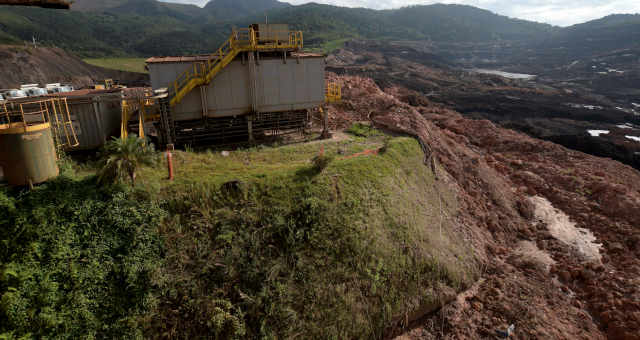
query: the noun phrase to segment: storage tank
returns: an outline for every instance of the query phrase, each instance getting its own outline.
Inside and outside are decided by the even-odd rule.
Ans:
[[[23,123],[17,123],[9,125],[0,125],[0,165],[4,174],[5,179],[11,185],[20,186],[31,185],[41,183],[58,176],[59,172],[57,164],[57,158],[51,131],[50,124],[46,123],[28,126]]]

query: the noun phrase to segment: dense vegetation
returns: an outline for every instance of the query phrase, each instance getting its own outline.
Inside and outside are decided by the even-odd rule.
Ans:
[[[478,275],[465,244],[452,230],[452,223],[442,216],[456,214],[455,197],[435,181],[429,169],[422,164],[423,156],[416,140],[405,138],[387,139],[378,133],[358,127],[370,137],[354,137],[345,141],[236,151],[227,157],[211,152],[176,152],[177,180],[172,184],[164,180],[163,164],[144,168],[134,189],[123,187],[98,188],[90,165],[75,166],[76,172],[28,192],[0,190],[0,274],[0,338],[117,338],[158,337],[239,339],[244,338],[287,338],[302,334],[310,338],[381,338],[386,329],[417,310],[438,307],[443,287],[462,289]],[[319,167],[309,161],[321,148],[331,161]],[[384,145],[379,155],[347,156]]]
[[[28,193],[0,192],[0,312],[0,338],[6,339],[23,338],[67,338],[88,339],[97,337],[130,339],[142,336],[142,332],[135,327],[137,317],[147,310],[152,301],[150,276],[162,264],[163,246],[156,228],[166,213],[150,200],[137,200],[129,194],[118,190],[98,190],[92,179],[81,181],[62,178]]]
[[[309,47],[322,48],[348,38],[393,39],[430,39],[436,41],[484,41],[534,38],[554,30],[552,26],[511,19],[469,6],[447,5],[416,6],[397,10],[378,11],[366,9],[338,7],[313,3],[299,6],[290,6],[271,0],[219,0],[209,3],[205,8],[183,5],[162,3],[155,0],[115,0],[96,3],[85,0],[76,4],[80,10],[61,11],[33,8],[0,7],[0,43],[19,43],[30,40],[34,37],[44,44],[57,46],[84,56],[142,56],[199,53],[208,52],[214,49],[228,36],[233,25],[244,26],[256,22],[264,22],[266,13],[270,22],[289,23],[294,27],[305,31],[305,41]]]

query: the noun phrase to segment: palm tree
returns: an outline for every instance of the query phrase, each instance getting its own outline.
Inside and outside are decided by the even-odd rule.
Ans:
[[[155,153],[153,146],[137,136],[132,134],[125,138],[115,138],[105,145],[104,152],[102,156],[102,166],[98,175],[98,181],[103,184],[111,184],[123,181],[128,177],[131,181],[131,186],[135,185],[137,170],[141,165],[152,165]]]

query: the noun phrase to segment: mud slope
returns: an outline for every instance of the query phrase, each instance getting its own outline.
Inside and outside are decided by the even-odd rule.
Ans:
[[[514,325],[513,339],[640,339],[640,176],[640,172],[619,162],[589,155],[497,126],[486,120],[472,120],[401,87],[390,87],[383,91],[371,79],[351,76],[333,76],[333,80],[343,83],[344,102],[330,107],[331,122],[338,127],[343,121],[370,120],[377,127],[411,135],[421,141],[427,154],[425,160],[434,169],[445,169],[437,174],[438,179],[454,188],[461,206],[457,215],[446,217],[458,225],[473,246],[476,257],[484,261],[482,278],[470,289],[435,314],[408,322],[403,329],[388,334],[388,338],[407,339],[495,339],[498,332],[506,332],[510,325]]]
[[[31,47],[0,45],[0,88],[17,88],[20,84],[37,83],[71,82],[77,88],[89,86],[96,82],[102,82],[108,78],[117,79],[121,83],[131,86],[139,86],[149,83],[148,76],[143,74],[106,69],[87,64],[77,57],[59,48]]]

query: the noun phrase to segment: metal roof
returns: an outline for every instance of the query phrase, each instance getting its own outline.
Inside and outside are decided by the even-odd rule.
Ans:
[[[182,63],[189,62],[206,61],[211,57],[208,55],[198,55],[194,56],[178,56],[156,57],[152,57],[144,61],[148,64],[157,63]],[[313,58],[324,57],[324,54],[301,52],[295,52],[291,53],[291,58]]]

